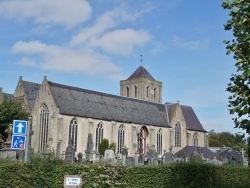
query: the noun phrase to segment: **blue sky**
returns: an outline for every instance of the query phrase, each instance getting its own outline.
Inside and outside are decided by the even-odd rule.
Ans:
[[[73,0],[69,1],[53,0],[1,0],[0,6],[0,85],[5,93],[13,93],[20,75],[24,80],[41,83],[45,74],[50,81],[113,94],[119,94],[119,81],[126,79],[140,66],[141,53],[143,57],[143,65],[155,79],[163,82],[163,102],[175,102],[179,100],[180,104],[192,106],[196,114],[207,131],[214,129],[216,131],[245,132],[239,129],[235,129],[227,108],[229,93],[225,91],[231,74],[235,72],[234,61],[232,57],[226,55],[225,44],[221,43],[223,40],[232,38],[232,33],[224,30],[223,26],[229,18],[228,12],[221,7],[222,1],[180,0],[171,1],[167,0],[119,0]]]

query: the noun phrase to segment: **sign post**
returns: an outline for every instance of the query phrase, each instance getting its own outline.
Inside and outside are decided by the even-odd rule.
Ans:
[[[30,123],[29,121],[19,120],[14,120],[13,123],[13,134],[12,139],[11,148],[17,150],[25,150],[25,154],[24,161],[27,162],[28,153],[29,145],[29,129]]]

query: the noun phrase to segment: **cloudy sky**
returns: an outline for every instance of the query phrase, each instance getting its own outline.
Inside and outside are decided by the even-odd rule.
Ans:
[[[119,0],[72,0],[68,1],[56,0],[0,0],[0,85],[5,93],[13,93],[20,75],[24,80],[41,83],[45,74],[50,81],[103,92],[119,95],[119,81],[128,78],[141,64],[141,54],[143,58],[142,64],[155,79],[163,82],[163,102],[175,102],[179,100],[180,104],[192,106],[198,117],[206,130],[238,132],[245,132],[239,129],[235,129],[227,108],[229,94],[225,91],[231,74],[235,72],[234,61],[231,56],[226,56],[226,49],[222,41],[232,37],[232,33],[224,30],[223,26],[229,18],[228,12],[221,7],[222,1],[180,0]]]

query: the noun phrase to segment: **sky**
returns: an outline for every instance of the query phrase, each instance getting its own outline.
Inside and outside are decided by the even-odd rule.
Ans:
[[[228,98],[230,94],[226,90],[231,74],[236,72],[232,56],[226,56],[226,46],[222,41],[232,39],[232,32],[224,30],[223,26],[229,18],[228,11],[221,7],[223,0],[202,1],[198,0],[118,0],[72,0],[68,1],[56,0],[0,0],[0,85],[5,93],[14,93],[19,77],[22,76],[23,80],[37,83],[41,83],[45,75],[49,81],[112,94],[119,95],[120,89],[120,80],[125,80],[142,64],[156,80],[163,82],[163,102],[179,102],[183,105],[192,106],[203,127],[208,131],[214,130],[218,132],[227,131],[234,133],[245,133],[244,130],[234,128],[233,117],[228,110]]]

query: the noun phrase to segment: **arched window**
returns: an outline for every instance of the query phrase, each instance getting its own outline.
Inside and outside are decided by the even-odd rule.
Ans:
[[[39,150],[42,151],[46,149],[46,145],[48,141],[48,132],[49,116],[49,111],[47,106],[45,105],[47,104],[43,104],[41,108],[42,108],[40,114],[40,121],[39,138]]]
[[[126,87],[127,98],[128,96],[129,98],[129,87]]]
[[[157,88],[154,88],[154,94],[153,92],[154,98],[155,101],[156,97]]]
[[[76,152],[77,146],[77,135],[78,127],[76,118],[75,118],[71,120],[69,127],[69,135],[68,142],[69,142],[68,144],[72,146],[73,146],[73,147],[75,150]]]
[[[161,155],[162,153],[162,129],[159,129],[158,133],[157,131],[157,153]]]
[[[147,99],[149,96],[149,91],[150,93],[149,89],[149,86],[146,87]]]
[[[120,125],[119,129],[118,130],[118,141],[117,152],[120,153],[122,152],[122,148],[124,145],[124,131],[125,133],[124,129],[124,125]]]
[[[181,130],[180,123],[178,122],[175,127],[175,147],[181,147]]]
[[[101,142],[103,139],[103,125],[101,122],[97,125],[96,130],[96,139],[95,150],[98,151],[99,151],[99,147]]]
[[[137,86],[134,86],[135,96],[136,99],[137,97]]]
[[[198,147],[198,133],[195,133],[193,136],[193,142],[195,147]]]

